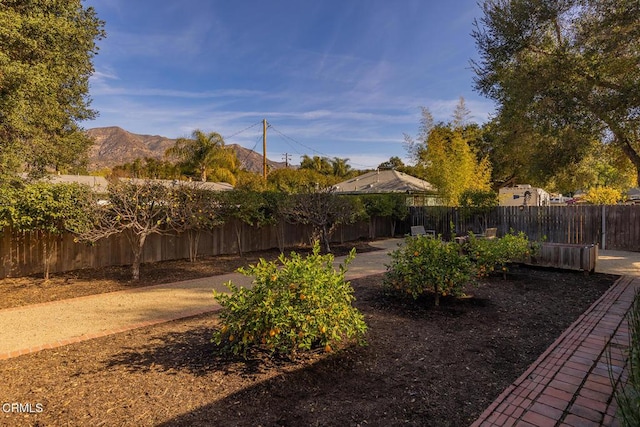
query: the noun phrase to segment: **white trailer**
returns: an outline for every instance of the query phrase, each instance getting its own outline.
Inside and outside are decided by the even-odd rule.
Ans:
[[[530,185],[515,185],[517,186],[500,188],[498,197],[500,206],[548,206],[550,203],[550,195],[543,189],[533,187]]]

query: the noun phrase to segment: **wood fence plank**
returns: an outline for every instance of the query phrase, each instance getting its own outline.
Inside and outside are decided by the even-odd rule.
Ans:
[[[516,232],[522,231],[528,235],[530,239],[551,242],[573,244],[599,244],[602,239],[602,206],[575,205],[573,206],[524,207],[499,207],[494,209],[487,215],[489,227],[498,228],[498,235],[502,236],[512,230]],[[614,205],[605,207],[606,247],[610,249],[640,251],[640,205]],[[439,207],[414,207],[410,209],[411,216],[407,223],[413,225],[422,225],[449,239],[450,233],[449,221],[456,222],[455,229],[464,231],[468,228],[477,226],[478,222],[467,217],[456,216],[456,209]]]

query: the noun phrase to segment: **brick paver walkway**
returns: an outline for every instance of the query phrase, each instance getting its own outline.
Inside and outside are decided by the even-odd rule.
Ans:
[[[631,306],[636,291],[640,286],[640,277],[623,276],[595,303],[562,334],[530,367],[489,406],[472,427],[541,426],[568,426],[579,427],[620,425],[614,416],[617,409],[610,374],[616,383],[626,380],[625,353],[629,340],[625,315]]]

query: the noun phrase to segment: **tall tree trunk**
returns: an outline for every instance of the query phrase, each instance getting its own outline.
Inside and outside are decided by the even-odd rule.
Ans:
[[[640,156],[635,151],[632,147],[627,144],[622,144],[621,146],[623,151],[631,161],[636,169],[636,186],[640,187]]]
[[[237,247],[238,251],[238,255],[241,256],[243,255],[242,249],[241,234],[241,228],[242,224],[239,224],[237,221],[234,227],[234,228],[236,236]]]
[[[326,226],[322,226],[321,233],[321,237],[322,243],[327,254],[331,252],[329,238],[329,231]]]
[[[275,225],[276,234],[276,238],[278,246],[280,253],[284,253],[285,247],[285,245],[284,224],[282,220],[279,220]]]
[[[630,160],[636,169],[636,186],[640,186],[640,154],[635,150],[630,141],[628,137],[626,137],[622,131],[614,128],[614,134],[619,143],[620,147],[625,154]],[[613,126],[609,126],[610,130]]]
[[[371,240],[375,239],[375,238],[376,232],[375,234],[376,226],[376,218],[375,216],[371,216],[370,218],[369,225],[369,237]]]
[[[134,258],[132,266],[132,280],[138,281],[140,277],[140,268],[142,251],[146,240],[146,235],[138,235],[137,245],[133,245]]]
[[[197,260],[198,248],[200,237],[200,230],[191,229],[187,231],[189,248],[189,258],[190,262],[194,262]]]
[[[50,234],[46,232],[42,232],[43,252],[42,257],[43,255],[43,265],[44,273],[43,277],[45,282],[49,280],[50,272],[50,268],[52,256],[51,243],[51,238]]]

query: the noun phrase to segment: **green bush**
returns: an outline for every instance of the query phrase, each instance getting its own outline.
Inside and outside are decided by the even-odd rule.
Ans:
[[[362,345],[366,327],[363,316],[352,304],[354,299],[352,286],[345,279],[346,268],[355,256],[355,248],[336,272],[333,266],[334,255],[319,255],[319,245],[316,241],[312,253],[304,258],[293,251],[288,259],[282,254],[277,261],[269,262],[262,259],[255,265],[239,269],[241,273],[254,277],[254,286],[250,289],[239,287],[230,282],[226,283],[231,294],[214,292],[214,296],[223,308],[220,314],[221,326],[213,335],[213,341],[227,351],[246,356],[248,351],[265,351],[294,357],[297,352],[320,348],[330,353],[340,342],[354,340]]]
[[[517,234],[509,233],[501,238],[491,239],[479,239],[471,233],[466,246],[466,250],[470,258],[475,264],[478,277],[485,277],[496,271],[505,274],[508,270],[508,264],[517,261],[522,261],[526,259],[536,250],[535,246],[529,241],[525,233],[521,232]]]
[[[460,245],[454,242],[446,242],[425,236],[407,237],[403,246],[391,253],[392,261],[385,276],[385,284],[389,287],[411,295],[416,298],[427,292],[432,292],[435,296],[435,305],[439,305],[439,298],[450,294],[456,296],[462,295],[462,287],[470,281],[473,275],[473,266],[468,258],[460,253]]]

